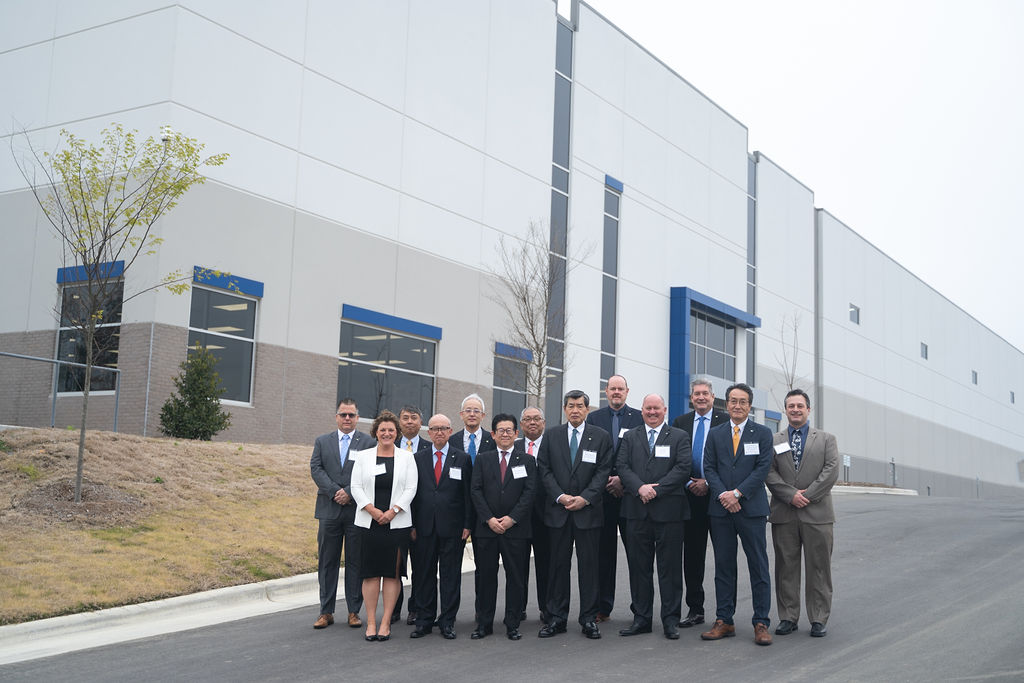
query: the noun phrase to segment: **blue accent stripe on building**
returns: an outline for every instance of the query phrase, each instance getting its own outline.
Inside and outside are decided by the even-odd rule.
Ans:
[[[605,184],[609,187],[621,193],[624,191],[624,186],[622,182],[611,176],[606,174],[605,177]]]
[[[224,273],[218,274],[212,269],[194,266],[193,283],[195,283],[261,298],[264,294],[264,283],[235,275]]]
[[[672,288],[673,292],[677,289],[682,289],[691,301],[691,305],[726,320],[747,328],[761,328],[761,321],[759,317],[750,314],[689,288]]]
[[[435,326],[366,309],[343,303],[342,315],[345,319],[387,328],[402,332],[436,340],[442,339],[442,328]]]
[[[60,284],[80,282],[84,282],[89,280],[89,269],[94,266],[87,267],[83,265],[60,268],[57,271],[56,283]],[[113,262],[103,262],[98,264],[99,272],[99,277],[103,279],[110,278],[117,278],[122,276],[124,271],[124,261],[120,260]]]
[[[506,344],[499,342],[495,342],[495,354],[532,363],[533,358],[533,354],[530,350]]]
[[[782,417],[782,414],[778,412],[767,410],[765,410],[765,416],[770,419],[781,421]]]

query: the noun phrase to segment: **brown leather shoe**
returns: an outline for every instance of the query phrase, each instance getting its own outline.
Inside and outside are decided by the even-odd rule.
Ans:
[[[362,627],[362,623],[357,613],[351,613],[351,611],[348,615],[348,623],[349,627],[354,628]]]
[[[322,629],[334,623],[334,619],[332,614],[321,614],[318,618],[314,624],[314,629]]]
[[[712,627],[709,631],[701,633],[702,640],[717,640],[722,638],[735,636],[735,625],[726,624],[722,619],[717,619]]]
[[[607,622],[610,618],[608,614],[598,613],[596,616],[594,621],[597,623]]]
[[[758,645],[767,646],[772,644],[772,637],[766,624],[761,623],[756,623],[754,626],[755,635],[754,636],[754,642]]]

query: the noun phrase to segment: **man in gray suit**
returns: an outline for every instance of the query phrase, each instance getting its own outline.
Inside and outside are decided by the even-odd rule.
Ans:
[[[808,617],[811,623],[811,637],[826,636],[832,596],[831,563],[834,514],[830,492],[838,477],[839,454],[836,439],[832,434],[809,427],[810,399],[804,390],[794,389],[785,396],[785,408],[789,425],[774,436],[775,452],[766,484],[772,495],[769,520],[771,524],[775,559],[776,594],[780,622],[775,632],[779,635],[786,635],[797,630],[800,611],[801,549],[806,567],[805,591]]]
[[[353,461],[349,456],[357,451],[373,447],[376,443],[369,435],[354,430],[358,420],[358,409],[354,399],[346,398],[341,400],[336,413],[337,430],[316,438],[310,462],[311,475],[318,488],[314,518],[319,520],[317,540],[318,546],[318,574],[320,593],[320,614],[314,625],[314,629],[321,629],[333,624],[342,549],[345,553],[345,597],[348,609],[348,625],[354,629],[363,625],[358,615],[362,605],[361,579],[359,573],[359,543],[358,530],[354,523],[355,507],[350,486]]]

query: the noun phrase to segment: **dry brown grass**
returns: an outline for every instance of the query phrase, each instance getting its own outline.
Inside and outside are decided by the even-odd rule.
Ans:
[[[0,625],[190,593],[197,591],[316,571],[316,525],[313,516],[315,490],[309,474],[310,446],[216,443],[142,437],[95,431],[87,434],[82,504],[72,503],[78,432],[65,430],[11,430],[0,434]]]

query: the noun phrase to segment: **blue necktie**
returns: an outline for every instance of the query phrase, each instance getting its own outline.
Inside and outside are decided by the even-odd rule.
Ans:
[[[345,433],[342,437],[340,447],[340,463],[342,467],[344,467],[349,449],[350,445],[349,441],[350,439],[350,435]]]
[[[577,430],[573,428],[570,443],[570,452],[572,464],[575,465],[578,451],[578,447]]]
[[[704,443],[705,431],[705,424],[706,416],[699,417],[697,430],[694,439],[693,449],[695,466],[694,470],[697,474],[697,478],[702,478],[702,467]]]
[[[475,459],[477,454],[477,450],[475,442],[476,438],[476,434],[470,434],[469,438],[469,442],[468,453],[471,457],[471,463],[475,465]]]
[[[655,446],[656,430],[650,428],[649,433],[649,453],[653,454]]]

